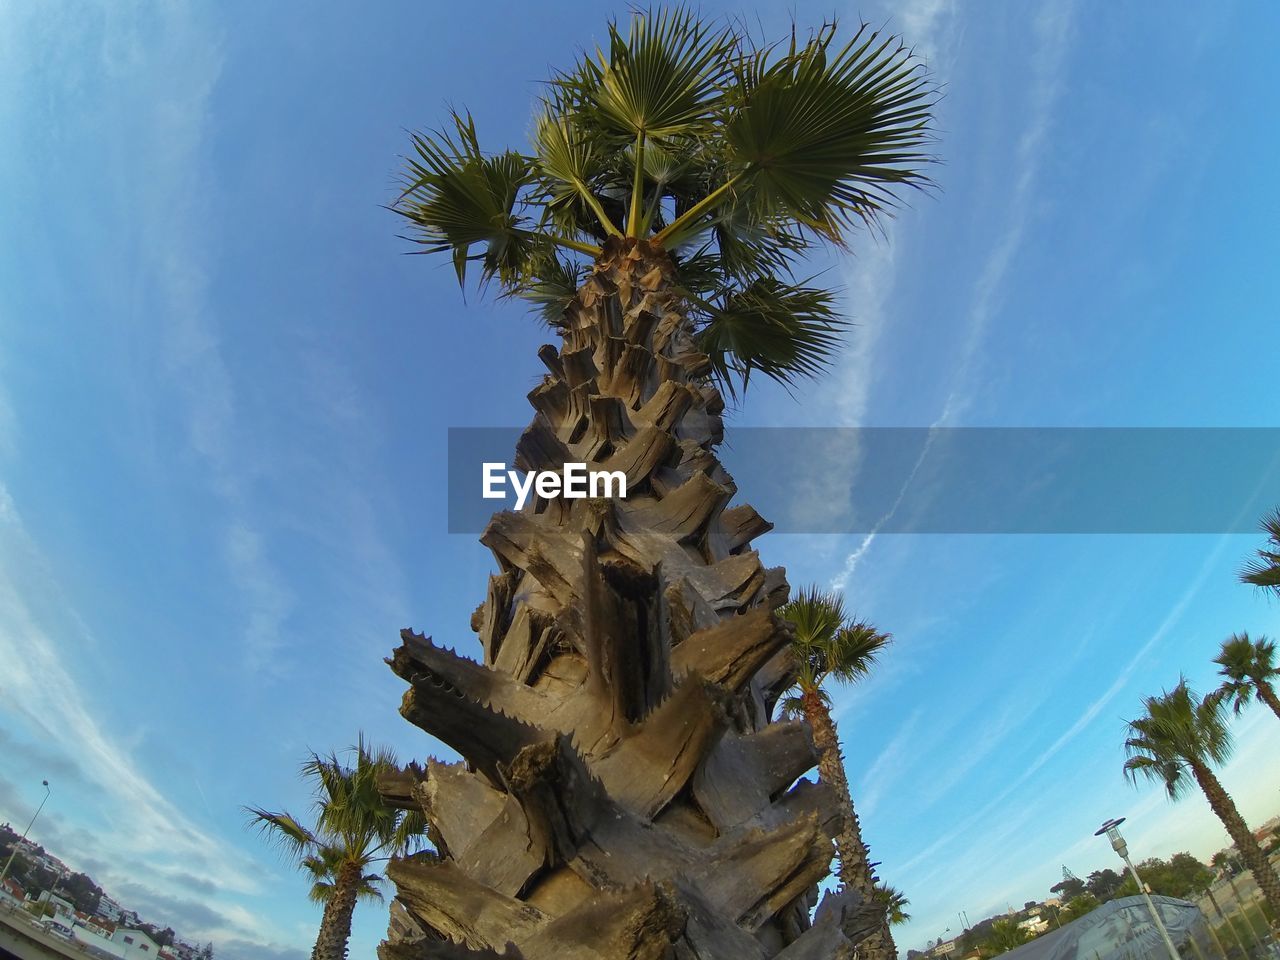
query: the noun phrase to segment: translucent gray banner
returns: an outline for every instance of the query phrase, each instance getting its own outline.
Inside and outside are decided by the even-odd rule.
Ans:
[[[733,428],[718,455],[739,486],[734,503],[749,502],[781,533],[1242,533],[1255,531],[1260,516],[1280,504],[1280,428]],[[479,533],[496,510],[515,509],[516,498],[509,478],[490,489],[506,491],[505,500],[483,497],[486,462],[513,469],[514,448],[523,428],[453,428],[448,437],[448,532]]]

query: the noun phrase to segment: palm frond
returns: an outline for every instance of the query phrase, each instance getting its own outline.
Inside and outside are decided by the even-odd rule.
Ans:
[[[537,265],[527,276],[504,293],[503,297],[518,297],[536,305],[540,318],[551,328],[562,326],[565,311],[573,301],[586,272],[578,263],[560,257],[553,251],[545,251],[535,255]]]
[[[519,276],[532,245],[532,237],[515,208],[521,192],[533,184],[533,173],[527,159],[511,150],[490,158],[481,154],[473,118],[452,113],[454,130],[412,135],[417,156],[409,158],[405,189],[392,208],[417,227],[416,240],[429,252],[450,252],[460,284],[464,283],[468,262],[480,261],[483,282],[496,276],[506,282]],[[474,246],[483,248],[479,254],[471,255]]]
[[[294,816],[286,812],[274,812],[255,807],[244,807],[249,816],[250,826],[256,827],[270,842],[277,846],[289,857],[301,863],[313,850],[317,844],[316,836]]]
[[[1255,586],[1273,591],[1280,596],[1280,507],[1262,518],[1260,525],[1268,539],[1266,545],[1256,551],[1256,558],[1247,562],[1240,574],[1241,581]]]
[[[590,228],[592,219],[605,235],[619,235],[620,231],[605,211],[598,197],[602,186],[602,177],[608,170],[607,160],[598,144],[582,130],[571,115],[557,114],[549,105],[535,126],[534,143],[537,171],[540,175],[540,197],[549,219],[568,234]]]
[[[731,62],[738,37],[726,27],[709,26],[684,8],[634,13],[625,35],[615,20],[610,22],[608,51],[597,50],[594,56],[584,55],[571,71],[560,75],[552,82],[565,100],[592,119],[601,130],[629,142],[639,135],[658,140],[694,135],[706,127],[720,103],[722,83]]]
[[[805,717],[804,703],[802,697],[798,692],[785,695],[779,701],[777,710],[779,718],[794,719]]]
[[[804,378],[817,377],[833,362],[842,342],[842,334],[848,325],[835,310],[833,294],[819,288],[788,284],[773,278],[763,278],[727,295],[721,305],[707,305],[707,319],[696,336],[700,348],[711,360],[714,372],[732,394],[739,382],[744,390],[753,371],[789,386]]]
[[[381,875],[369,873],[362,876],[357,887],[357,898],[377,902],[381,902],[385,899],[380,886],[384,879]]]
[[[868,675],[876,664],[880,655],[892,642],[892,635],[880,631],[867,621],[859,620],[848,624],[838,631],[832,642],[828,660],[831,675],[844,682],[854,682]]]
[[[735,109],[724,131],[734,159],[744,170],[745,189],[755,194],[755,203],[768,210],[782,210],[835,243],[844,243],[844,232],[856,221],[871,221],[896,204],[894,189],[903,185],[919,187],[928,181],[917,169],[930,160],[918,148],[928,140],[927,128],[935,97],[920,66],[901,42],[863,26],[843,48],[835,48],[836,25],[832,23],[818,32],[802,50],[764,67],[765,52],[740,68]]]

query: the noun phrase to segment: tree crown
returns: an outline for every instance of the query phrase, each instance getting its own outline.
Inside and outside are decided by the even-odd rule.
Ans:
[[[1181,797],[1191,784],[1185,775],[1189,767],[1219,765],[1231,756],[1232,742],[1219,699],[1211,696],[1201,699],[1190,688],[1183,677],[1177,686],[1161,695],[1144,698],[1145,715],[1128,722],[1129,736],[1124,743],[1128,758],[1123,766],[1126,777],[1133,783],[1141,776],[1162,784],[1172,799]]]
[[[1213,659],[1220,667],[1219,674],[1225,678],[1219,689],[1212,695],[1224,699],[1232,704],[1234,712],[1238,714],[1249,704],[1259,685],[1272,683],[1280,674],[1280,667],[1276,663],[1274,642],[1265,637],[1252,640],[1246,632],[1233,635],[1223,642],[1219,655]]]
[[[625,27],[610,21],[607,43],[552,77],[539,98],[529,151],[483,152],[471,114],[453,111],[446,127],[413,136],[401,195],[391,207],[411,224],[412,238],[427,252],[449,253],[461,284],[471,264],[478,264],[482,283],[497,280],[504,295],[522,296],[540,306],[545,320],[557,326],[589,263],[611,238],[631,238],[668,251],[676,266],[690,321],[719,378],[731,384],[757,371],[785,383],[817,373],[831,361],[843,328],[830,291],[795,280],[793,270],[804,253],[820,243],[844,247],[858,224],[875,226],[898,205],[901,189],[926,187],[931,114],[937,95],[921,64],[900,41],[863,25],[842,43],[834,20],[802,39],[761,43],[744,30],[676,8],[636,12]]]
[[[376,787],[379,775],[396,767],[395,756],[387,749],[369,747],[362,735],[351,749],[353,764],[347,765],[334,753],[324,756],[313,752],[301,767],[302,776],[313,783],[314,829],[288,812],[246,807],[251,825],[258,828],[313,879],[311,898],[323,903],[331,894],[339,871],[348,866],[360,871],[358,895],[381,898],[376,886],[382,877],[364,871],[371,863],[416,849],[422,842],[426,821],[421,811],[404,811],[387,805]]]
[[[892,635],[878,630],[867,621],[854,618],[847,614],[842,594],[824,591],[815,585],[805,589],[781,608],[780,615],[794,625],[792,648],[797,660],[799,674],[798,681],[802,689],[816,691],[828,676],[844,682],[854,682],[866,676],[877,662],[880,654],[892,641]]]

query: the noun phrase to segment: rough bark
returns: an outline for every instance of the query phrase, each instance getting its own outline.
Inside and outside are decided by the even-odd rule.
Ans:
[[[1277,694],[1274,687],[1266,680],[1258,680],[1255,684],[1259,698],[1271,709],[1278,719],[1280,719],[1280,698]]]
[[[1254,877],[1265,898],[1272,916],[1280,924],[1280,880],[1236,807],[1234,802],[1210,768],[1200,763],[1191,763],[1192,771],[1195,778],[1215,814],[1220,819],[1240,854],[1241,858]]]
[[[813,732],[815,744],[819,753],[818,768],[820,778],[834,789],[839,800],[840,814],[835,842],[839,865],[838,874],[841,882],[851,887],[869,901],[874,901],[876,878],[870,865],[868,848],[862,838],[859,819],[853,803],[834,722],[817,688],[802,690],[803,710]],[[859,956],[871,960],[886,960],[896,956],[897,952],[886,917],[875,932],[858,949]]]
[[[364,872],[358,863],[344,863],[334,880],[334,886],[331,897],[325,904],[321,924],[312,955],[312,960],[346,960],[352,920],[359,884]]]
[[[773,612],[788,598],[784,573],[764,568],[750,541],[771,527],[748,506],[728,507],[737,487],[716,457],[724,405],[682,314],[671,260],[644,242],[611,240],[564,316],[561,345],[538,352],[549,373],[528,396],[536,415],[516,447],[518,468],[556,470],[567,460],[626,474],[626,499],[548,500],[533,497],[522,511],[497,513],[481,537],[500,567],[472,621],[485,655],[478,664],[406,630],[389,664],[408,685],[401,714],[466,757],[464,764],[428,763],[387,778],[383,790],[394,803],[421,806],[431,822],[441,857],[394,860],[387,871],[397,890],[381,960],[500,957],[510,960],[763,960],[847,956],[878,927],[883,913],[851,887],[829,904],[816,927],[809,920],[819,881],[828,874],[840,802],[828,785],[797,781],[819,758],[805,725],[768,719],[779,683],[788,684],[790,627]]]

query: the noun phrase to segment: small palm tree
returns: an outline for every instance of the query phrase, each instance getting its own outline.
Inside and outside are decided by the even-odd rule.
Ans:
[[[822,685],[829,679],[850,684],[866,676],[892,638],[864,621],[849,618],[841,595],[810,586],[779,611],[795,628],[792,650],[797,662],[797,679],[794,692],[782,700],[782,711],[805,717],[811,728],[819,754],[818,775],[837,792],[843,813],[842,826],[836,840],[840,879],[867,897],[876,897],[876,883],[845,774],[836,727],[830,711],[830,697]],[[888,937],[887,925],[881,936]]]
[[[304,778],[314,781],[315,827],[310,828],[292,814],[249,807],[250,821],[281,848],[313,880],[309,898],[324,905],[322,921],[311,960],[345,960],[354,908],[358,898],[382,900],[378,886],[383,877],[369,870],[370,864],[413,851],[421,842],[425,826],[422,813],[403,811],[386,805],[377,789],[379,774],[396,768],[395,756],[388,750],[369,748],[362,736],[354,748],[354,766],[346,766],[334,753],[326,757],[313,753],[301,767]]]
[[[1031,938],[1028,932],[1024,929],[1012,918],[1004,918],[995,921],[992,925],[990,934],[983,944],[980,951],[983,957],[993,957],[1007,952],[1028,942]]]
[[[1268,538],[1267,543],[1257,550],[1257,558],[1248,562],[1240,574],[1241,581],[1266,589],[1280,595],[1280,507],[1263,518],[1260,525]]]
[[[1232,799],[1211,769],[1227,760],[1233,746],[1223,713],[1221,699],[1211,696],[1200,700],[1183,678],[1175,688],[1161,695],[1144,698],[1145,715],[1128,722],[1130,735],[1124,744],[1128,758],[1123,766],[1126,777],[1132,782],[1143,776],[1164,786],[1170,798],[1175,800],[1186,794],[1193,782],[1198,785],[1235,844],[1245,864],[1253,874],[1274,916],[1280,918],[1280,882]]]
[[[1235,713],[1239,714],[1255,694],[1280,718],[1280,701],[1273,684],[1280,676],[1280,668],[1277,664],[1275,643],[1264,636],[1255,641],[1250,639],[1247,632],[1233,635],[1223,642],[1221,650],[1214,662],[1220,665],[1220,674],[1225,678],[1220,688],[1214,695],[1231,702]]]

